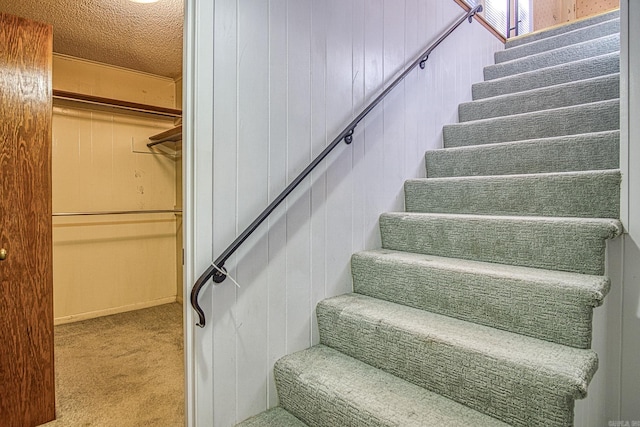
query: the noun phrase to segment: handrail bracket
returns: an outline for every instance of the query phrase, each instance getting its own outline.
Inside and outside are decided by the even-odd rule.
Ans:
[[[216,283],[222,283],[226,278],[228,274],[227,275],[227,271],[224,266],[225,265],[217,266],[214,264],[212,264],[215,269],[215,270],[212,275],[212,280]]]
[[[354,128],[351,128],[344,137],[344,143],[348,145],[352,143],[353,139]]]
[[[419,65],[420,69],[424,70],[426,65],[426,61],[428,60],[429,56],[430,55],[426,55],[419,63]]]

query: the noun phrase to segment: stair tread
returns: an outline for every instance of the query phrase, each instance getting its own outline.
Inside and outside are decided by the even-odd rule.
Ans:
[[[506,94],[484,99],[461,103],[459,107],[460,122],[464,122],[495,117],[505,116],[564,107],[619,98],[620,90],[619,82],[620,76],[618,72],[606,75],[523,91],[515,94]]]
[[[619,176],[620,172],[619,169],[610,169],[606,170],[569,171],[539,173],[517,174],[472,176],[443,177],[433,178],[411,178],[405,182],[417,183],[440,182],[476,182],[496,180],[509,180],[513,179],[518,180],[563,178],[576,177],[592,177],[594,178],[606,176]],[[479,146],[470,146],[476,148]],[[459,147],[463,149],[468,147]],[[453,150],[454,148],[445,150]]]
[[[275,407],[248,419],[235,426],[237,427],[307,427],[307,425],[281,407]]]
[[[594,171],[562,172],[508,175],[407,179],[404,186],[406,212],[456,213],[534,216],[619,218],[619,207],[616,202],[620,196],[620,172],[616,170],[598,170]]]
[[[319,304],[319,308],[329,307],[339,313],[340,318],[349,321],[355,319],[410,335],[413,342],[422,342],[426,349],[437,344],[448,349],[442,351],[465,352],[495,362],[499,365],[516,367],[525,371],[533,378],[552,384],[552,388],[567,393],[576,398],[583,398],[586,394],[587,386],[597,366],[597,356],[592,350],[578,349],[493,328],[366,296],[352,293],[323,300]],[[355,338],[349,335],[338,338],[342,341],[351,341]],[[422,354],[422,363],[428,363],[428,353]],[[321,342],[326,345],[321,336]]]
[[[607,277],[525,267],[380,249],[360,252],[352,255],[351,266],[354,292],[424,310],[557,343],[579,348],[590,348],[592,335],[592,309],[600,305],[611,287]]]
[[[315,426],[330,427],[344,425],[361,427],[398,425],[408,426],[466,425],[491,426],[508,426],[503,423],[444,397],[391,375],[323,345],[318,345],[309,349],[282,358],[276,364],[276,372],[281,403],[300,418]],[[300,388],[313,390],[312,397],[319,398],[311,404],[304,401],[306,393],[300,392]]]
[[[548,67],[578,60],[602,55],[620,50],[620,34],[614,34],[595,39],[547,51],[532,55],[503,62],[485,67],[484,72],[485,80],[490,80],[501,77]]]
[[[428,177],[474,176],[492,175],[506,175],[524,173],[546,173],[564,171],[599,170],[615,169],[619,168],[619,130],[608,131],[515,141],[434,149],[427,151],[425,155],[425,164]]]
[[[607,278],[603,276],[560,271],[479,261],[420,254],[386,249],[378,249],[358,252],[358,256],[376,259],[384,259],[390,261],[414,265],[418,265],[445,270],[462,272],[498,278],[507,278],[519,281],[532,281],[552,287],[560,287],[584,295],[585,299],[595,306],[601,305],[608,288]]]
[[[584,398],[590,381],[597,368],[597,355],[591,350],[578,349],[452,318],[358,294],[347,294],[321,301],[316,308],[321,343],[389,373],[513,425],[528,426],[572,425],[574,400]]]
[[[603,274],[606,240],[618,236],[623,228],[617,219],[587,218],[456,214],[394,212],[382,214],[379,219],[383,248],[388,249],[482,261],[591,274]]]
[[[485,99],[494,96],[520,92],[545,87],[552,85],[572,82],[577,78],[590,78],[619,72],[619,51],[613,52],[589,58],[572,61],[530,71],[472,84],[473,100]]]
[[[546,29],[526,34],[507,40],[505,47],[508,49],[542,39],[551,36],[564,33],[578,28],[582,28],[586,26],[590,26],[596,23],[615,19],[619,19],[620,13],[619,9],[615,9],[601,14],[586,18],[577,20],[559,25]]]
[[[614,99],[539,111],[529,112],[506,116],[475,120],[462,123],[447,124],[443,128],[443,140],[445,148],[467,145],[476,145],[489,143],[506,142],[536,138],[542,138],[592,132],[599,132],[619,129],[619,99]]]
[[[579,28],[556,35],[551,35],[548,37],[518,46],[511,47],[501,51],[496,52],[495,57],[497,63],[546,51],[590,40],[604,36],[620,32],[620,23],[619,19],[611,19],[611,20],[595,23],[591,25]]]

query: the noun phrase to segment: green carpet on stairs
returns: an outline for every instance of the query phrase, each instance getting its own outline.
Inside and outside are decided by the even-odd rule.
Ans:
[[[610,280],[606,277],[467,260],[381,249],[353,254],[351,263],[354,286],[354,292],[424,310],[533,337],[579,348],[589,348],[591,343],[592,323],[592,309],[600,305],[609,290]],[[564,313],[561,318],[556,313]]]
[[[460,122],[443,126],[443,148],[425,153],[426,178],[412,178],[405,181],[405,212],[382,212],[379,222],[383,247],[354,254],[351,261],[354,292],[321,301],[316,308],[321,344],[278,360],[274,369],[280,406],[243,422],[242,427],[281,426],[470,426],[563,427],[573,425],[575,400],[584,398],[598,364],[597,355],[591,350],[593,309],[602,304],[611,284],[605,273],[606,241],[620,235],[619,106],[619,12],[615,11],[508,41],[505,51],[495,53],[496,64],[484,68],[485,81],[472,85],[473,100],[459,106]]]
[[[603,76],[620,72],[620,58],[619,51],[567,63],[562,63],[556,66],[544,68],[473,84],[472,89],[472,100],[477,100],[501,95],[517,93],[530,90],[573,82],[581,80]]]
[[[425,158],[427,177],[434,178],[464,176],[505,175],[600,170],[615,169],[619,168],[619,130],[609,131],[500,143],[434,150],[427,152]]]

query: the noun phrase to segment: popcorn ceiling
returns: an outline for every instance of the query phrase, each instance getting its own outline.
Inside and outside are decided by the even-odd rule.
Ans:
[[[127,0],[21,0],[0,2],[0,11],[51,24],[54,28],[54,52],[168,77],[175,78],[181,75],[182,65],[183,0],[160,0],[156,3],[148,4],[135,3]]]

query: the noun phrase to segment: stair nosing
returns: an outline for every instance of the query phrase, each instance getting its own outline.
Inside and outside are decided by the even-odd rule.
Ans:
[[[559,223],[563,222],[572,223],[590,223],[600,225],[606,225],[613,226],[617,228],[622,228],[619,219],[609,218],[572,217],[535,216],[501,215],[467,214],[439,213],[425,213],[400,211],[398,212],[384,212],[379,216],[410,217],[418,217],[420,216],[438,218],[464,219],[483,220],[503,220],[512,221],[550,223]]]
[[[404,181],[407,183],[445,182],[459,182],[467,180],[471,180],[476,181],[496,179],[502,180],[509,179],[521,179],[547,177],[568,177],[575,176],[579,177],[592,175],[598,177],[606,175],[620,175],[620,169],[604,169],[600,170],[591,170],[571,171],[549,172],[514,174],[492,175],[480,175],[464,176],[424,178],[412,178]]]

